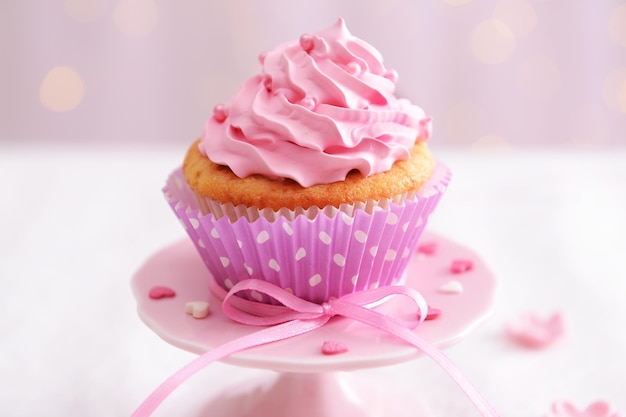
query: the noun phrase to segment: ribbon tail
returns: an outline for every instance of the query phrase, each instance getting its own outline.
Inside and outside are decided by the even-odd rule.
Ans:
[[[317,319],[303,321],[295,320],[263,329],[231,341],[203,354],[173,374],[148,396],[132,415],[132,417],[149,417],[154,411],[175,389],[192,376],[207,366],[214,362],[246,349],[286,339],[309,332],[323,326],[328,321],[328,317],[323,316]]]
[[[499,417],[499,414],[481,393],[467,378],[449,358],[438,348],[407,329],[402,328],[402,333],[406,333],[406,335],[397,335],[419,349],[437,363],[457,384],[480,412],[484,417]]]
[[[372,310],[359,306],[353,305],[337,309],[343,310],[339,314],[348,317],[379,329],[395,336],[409,343],[419,349],[433,360],[453,379],[484,417],[499,417],[498,413],[482,394],[467,378],[458,368],[439,348],[420,337],[413,331],[391,320],[390,317]],[[354,311],[355,307],[358,311]]]

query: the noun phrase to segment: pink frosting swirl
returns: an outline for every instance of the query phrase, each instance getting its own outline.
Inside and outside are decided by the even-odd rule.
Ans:
[[[386,171],[398,160],[407,159],[416,141],[429,139],[431,127],[430,121],[421,108],[395,96],[396,72],[385,68],[380,53],[370,45],[350,34],[343,20],[339,19],[335,25],[319,33],[303,35],[299,40],[283,44],[260,57],[263,68],[262,73],[247,80],[229,103],[218,105],[204,127],[199,150],[215,163],[228,166],[239,178],[258,173],[273,179],[290,178],[304,187],[344,180],[350,171],[357,170],[364,176]]]

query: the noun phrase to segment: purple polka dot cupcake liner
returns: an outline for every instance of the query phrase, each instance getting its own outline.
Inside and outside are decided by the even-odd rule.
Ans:
[[[209,272],[220,286],[228,290],[239,281],[251,278],[265,280],[281,287],[304,299],[318,303],[329,299],[379,286],[403,284],[405,270],[431,215],[448,185],[451,175],[446,167],[439,164],[430,180],[417,192],[388,199],[372,200],[354,205],[344,205],[338,208],[331,207],[277,211],[230,205],[198,198],[186,184],[181,168],[172,173],[163,190],[165,197],[196,247]],[[272,303],[265,295],[251,292],[241,296],[263,302]]]

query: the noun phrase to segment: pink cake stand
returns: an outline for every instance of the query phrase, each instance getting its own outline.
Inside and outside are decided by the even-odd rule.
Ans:
[[[318,330],[290,339],[250,349],[233,355],[222,361],[234,365],[272,370],[280,373],[269,385],[252,387],[247,394],[233,396],[226,393],[211,402],[212,406],[207,408],[206,415],[214,417],[271,416],[327,417],[424,416],[430,414],[409,395],[384,383],[369,383],[361,378],[352,382],[347,371],[392,365],[415,359],[421,355],[419,350],[392,336],[349,319],[337,317]],[[200,354],[227,342],[255,331],[260,328],[234,323],[222,313],[219,300],[209,291],[209,274],[190,241],[184,240],[163,249],[147,260],[132,279],[133,291],[138,303],[139,317],[160,337],[175,346],[191,352]],[[424,322],[415,332],[442,349],[459,341],[490,313],[493,304],[497,280],[473,251],[440,236],[425,233],[420,242],[436,244],[436,250],[434,254],[415,253],[407,269],[407,285],[419,290],[430,306],[441,309],[441,317]],[[186,302],[207,300],[212,304],[211,314],[206,319],[196,319],[185,313]],[[374,308],[406,319],[411,312],[403,301],[393,299]],[[328,340],[340,342],[348,347],[348,352],[335,355],[321,354],[321,345]],[[148,295],[152,286],[167,286],[176,292],[176,297],[153,300]],[[451,262],[459,259],[472,261],[472,270],[457,274],[451,272]]]

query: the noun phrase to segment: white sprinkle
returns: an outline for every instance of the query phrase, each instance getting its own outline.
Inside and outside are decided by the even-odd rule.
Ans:
[[[456,280],[452,280],[441,286],[439,289],[442,292],[450,294],[459,294],[463,292],[463,287],[462,283]]]

